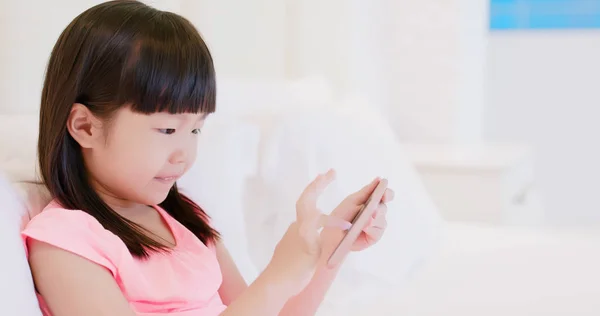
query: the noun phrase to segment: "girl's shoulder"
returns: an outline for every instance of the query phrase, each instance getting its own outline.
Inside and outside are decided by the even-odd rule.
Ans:
[[[56,200],[52,200],[47,206],[45,206],[41,212],[33,217],[26,226],[25,231],[30,227],[35,227],[41,225],[45,226],[49,224],[53,224],[57,222],[63,223],[64,225],[71,224],[75,224],[96,227],[100,224],[94,217],[81,210],[73,210],[62,207]]]
[[[124,250],[127,254],[127,249],[120,238],[104,228],[94,217],[83,211],[66,209],[55,201],[51,201],[38,215],[34,216],[20,233],[26,246],[28,239],[34,239],[38,241],[44,242],[53,246],[76,254],[103,266],[115,274],[117,270],[116,264],[119,260]]]
[[[31,219],[24,228],[23,233],[40,230],[44,230],[48,234],[81,234],[81,237],[96,235],[106,237],[113,234],[107,230],[91,215],[81,210],[77,210],[67,209],[61,206],[57,201],[53,200],[38,214]]]

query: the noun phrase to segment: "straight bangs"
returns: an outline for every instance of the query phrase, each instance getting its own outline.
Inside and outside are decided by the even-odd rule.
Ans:
[[[167,112],[172,114],[191,113],[213,113],[216,108],[216,83],[214,67],[211,55],[204,42],[191,23],[179,16],[168,12],[161,12],[153,17],[155,23],[146,23],[152,27],[141,29],[142,33],[137,36],[121,74],[121,81],[118,96],[118,103],[130,105],[133,111],[145,114],[150,114],[160,112]]]

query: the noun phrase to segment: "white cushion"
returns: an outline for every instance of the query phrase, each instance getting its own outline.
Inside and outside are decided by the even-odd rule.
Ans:
[[[600,275],[597,271],[600,264],[600,236],[597,230],[587,230],[556,228],[493,226],[483,224],[450,222],[445,224],[445,237],[438,254],[432,257],[424,267],[417,273],[408,286],[391,290],[380,298],[376,304],[339,315],[351,316],[358,315],[414,315],[425,316],[450,315],[473,316],[497,316],[501,315],[522,316],[572,315],[583,316],[600,315],[600,305],[597,300],[600,295]]]
[[[218,77],[217,99],[217,112],[211,115],[207,121],[200,142],[197,161],[194,167],[178,182],[184,192],[200,204],[211,217],[216,228],[221,232],[224,242],[245,279],[250,283],[257,276],[259,270],[248,254],[270,251],[268,245],[259,244],[249,248],[248,241],[255,227],[253,221],[254,205],[243,200],[252,194],[253,189],[248,177],[257,173],[258,140],[269,133],[270,123],[268,119],[272,113],[283,111],[282,104],[286,109],[309,104],[314,108],[325,107],[332,103],[333,98],[330,88],[325,81],[317,77],[300,79],[293,81],[269,80],[259,80],[248,78]],[[271,258],[272,251],[266,255]]]
[[[256,172],[256,150],[258,134],[256,128],[230,117],[214,114],[208,119],[198,146],[198,160],[188,173],[180,181],[181,189],[199,203],[213,219],[213,225],[222,233],[224,241],[245,278],[250,281],[256,277],[257,271],[250,259],[246,244],[245,225],[241,200],[245,176]],[[0,149],[0,170],[4,171],[13,186],[13,192],[20,197],[25,208],[20,221],[15,223],[15,229],[24,226],[28,220],[40,212],[49,203],[51,198],[47,190],[39,181],[36,171],[37,162],[36,149],[38,130],[38,115],[0,115]]]
[[[22,200],[26,208],[27,212],[23,214],[26,220],[37,214],[49,203],[50,197],[44,186],[40,183],[37,171],[37,152],[38,124],[39,120],[37,114],[23,115],[0,115],[0,163],[0,169],[13,185],[13,189]]]
[[[2,202],[0,209],[0,246],[2,250],[2,265],[0,271],[0,295],[2,303],[0,307],[3,315],[13,315],[34,316],[41,315],[37,298],[35,293],[31,274],[27,260],[23,241],[20,236],[20,229],[23,224],[23,220],[27,212],[24,205],[5,177],[0,170],[0,199]]]
[[[290,82],[275,80],[260,80],[223,77],[218,80],[217,112],[209,117],[200,140],[197,164],[178,182],[181,189],[201,205],[212,218],[214,226],[221,232],[224,242],[247,281],[251,281],[257,276],[257,269],[249,258],[244,218],[245,205],[241,202],[245,192],[246,177],[256,172],[256,159],[259,130],[250,124],[261,124],[262,113],[277,110],[282,103],[296,104],[307,101],[316,106],[331,101],[331,94],[328,86],[320,78],[306,78]],[[8,177],[24,200],[27,207],[25,221],[41,211],[50,198],[46,189],[41,185],[34,183],[39,181],[36,172],[36,148],[38,132],[38,114],[33,115],[0,115],[0,146],[3,150],[0,154],[0,170],[5,170]]]
[[[386,177],[396,193],[396,200],[389,204],[388,220],[389,227],[385,236],[378,244],[363,252],[349,257],[329,296],[335,298],[335,304],[352,304],[367,303],[367,295],[373,297],[381,293],[370,290],[369,294],[359,291],[366,282],[379,282],[381,291],[385,285],[401,285],[415,268],[433,251],[438,239],[441,219],[417,174],[405,156],[401,145],[397,142],[391,129],[382,116],[369,106],[355,107],[346,103],[346,107],[329,107],[316,110],[309,107],[290,109],[273,114],[268,121],[270,125],[269,132],[262,137],[259,158],[259,175],[253,178],[251,188],[253,192],[246,201],[253,209],[250,235],[252,239],[253,259],[260,268],[265,266],[275,245],[287,226],[294,218],[294,204],[302,189],[319,173],[333,166],[338,172],[338,178],[323,195],[319,205],[324,212],[329,212],[347,195],[357,190],[377,176]]]
[[[36,181],[36,158],[38,130],[38,115],[0,115],[0,170],[4,170],[7,177],[12,181]]]
[[[248,177],[256,172],[256,165],[257,145],[259,136],[257,127],[240,121],[233,120],[225,115],[213,114],[206,122],[200,138],[197,161],[194,165],[178,182],[183,192],[199,204],[207,213],[211,217],[213,226],[220,232],[224,243],[247,282],[253,281],[258,274],[258,270],[251,260],[249,255],[244,214],[245,205],[243,203],[244,190]]]
[[[3,202],[0,212],[0,246],[3,251],[2,269],[0,271],[0,294],[2,298],[2,309],[4,314],[12,315],[36,316],[41,314],[25,252],[25,246],[20,236],[20,230],[24,227],[31,217],[40,212],[43,207],[49,202],[49,196],[43,186],[37,183],[36,170],[36,149],[38,130],[38,115],[0,115],[0,198]]]

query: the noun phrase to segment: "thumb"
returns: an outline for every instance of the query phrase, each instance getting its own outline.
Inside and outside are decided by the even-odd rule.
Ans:
[[[375,179],[365,186],[358,191],[354,193],[350,196],[353,202],[357,203],[358,204],[364,204],[369,198],[378,185],[381,179],[377,176]]]

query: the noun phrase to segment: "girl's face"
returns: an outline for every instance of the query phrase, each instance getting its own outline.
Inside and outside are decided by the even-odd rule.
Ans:
[[[162,202],[177,179],[183,175],[191,166],[196,159],[197,141],[205,118],[204,114],[180,114],[158,113],[147,115],[133,112],[127,107],[122,107],[107,123],[90,116],[89,133],[81,125],[77,131],[87,135],[87,141],[78,141],[82,146],[84,159],[93,185],[103,199],[114,207],[127,207],[133,204],[155,205]],[[71,117],[69,125],[71,134],[78,123]],[[76,117],[75,108],[71,114]],[[88,110],[84,107],[81,111]]]

